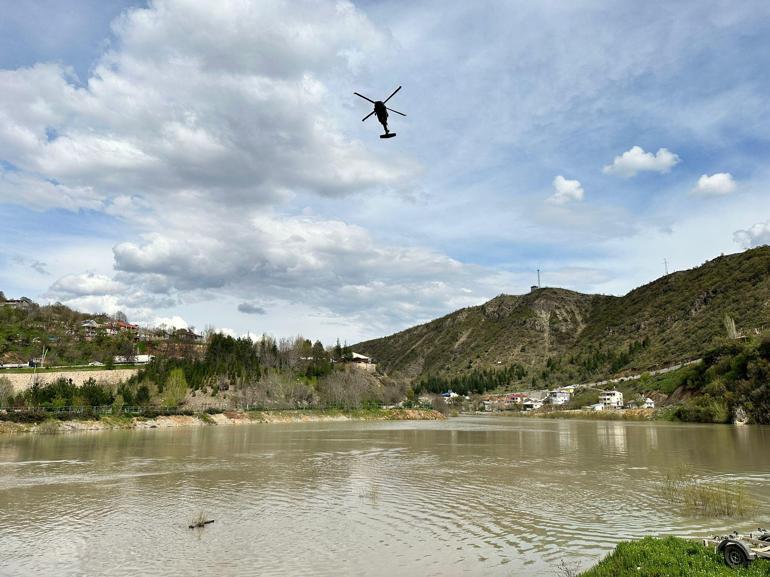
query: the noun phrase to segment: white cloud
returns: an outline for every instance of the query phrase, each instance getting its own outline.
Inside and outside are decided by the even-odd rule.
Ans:
[[[579,266],[577,253],[597,255],[586,267],[601,270],[607,239],[636,236],[643,249],[654,210],[678,215],[664,221],[675,229],[679,217],[666,190],[650,190],[651,202],[629,214],[626,194],[586,203],[580,182],[565,180],[546,203],[536,184],[553,177],[553,167],[592,163],[609,142],[622,142],[643,123],[647,139],[677,148],[685,143],[735,143],[735,133],[762,134],[762,88],[754,84],[716,86],[708,102],[694,87],[706,53],[713,69],[724,69],[737,54],[733,35],[756,29],[758,6],[709,5],[710,21],[692,27],[694,8],[676,5],[670,19],[655,19],[654,11],[603,4],[587,9],[579,3],[533,3],[480,11],[471,3],[405,3],[394,17],[379,3],[317,2],[157,0],[117,21],[111,51],[93,65],[91,76],[75,82],[69,70],[53,63],[0,72],[0,158],[9,162],[0,188],[0,202],[90,211],[81,228],[70,214],[39,237],[60,253],[31,252],[48,263],[54,280],[86,266],[125,288],[104,295],[57,295],[83,306],[125,310],[132,320],[174,316],[261,333],[266,326],[284,335],[309,327],[375,336],[531,283],[508,271],[534,267],[534,259],[553,258],[552,270]],[[405,86],[393,105],[410,116],[394,118],[400,138],[379,142],[372,121],[360,123],[367,105],[352,96],[352,90],[383,97],[400,82]],[[622,156],[616,175],[662,169],[677,156],[662,148],[656,155],[635,147]],[[267,315],[240,314],[238,303],[266,306]],[[499,249],[527,245],[525,262]],[[74,231],[81,239],[59,242],[56,229]],[[627,272],[616,265],[617,286],[630,287]],[[730,234],[753,219],[719,225]],[[450,258],[449,254],[490,264],[488,269]],[[7,268],[3,278],[39,277]],[[84,239],[100,250],[72,251]],[[652,258],[644,249],[635,257],[635,266]],[[33,216],[51,223],[59,214]],[[294,217],[306,205],[311,218]],[[458,85],[448,69],[468,80]],[[512,204],[509,182],[519,186]],[[562,142],[580,143],[578,147],[553,147]]]
[[[584,197],[584,191],[581,184],[578,180],[569,180],[558,174],[553,180],[554,194],[547,199],[547,202],[554,204],[564,204],[573,201],[582,201]]]
[[[188,323],[181,316],[175,315],[174,316],[166,317],[159,316],[153,317],[152,321],[148,323],[150,326],[157,327],[164,326],[177,329],[185,329],[189,327]]]
[[[642,171],[649,171],[661,173],[668,173],[672,167],[680,162],[679,156],[665,148],[661,148],[654,154],[650,152],[645,152],[640,146],[633,146],[632,148],[621,155],[615,157],[613,163],[603,167],[604,174],[615,174],[624,177],[631,177]]]
[[[239,337],[236,331],[230,328],[224,327],[216,327],[215,332],[223,335],[235,338]]]
[[[55,208],[62,208],[75,211],[79,209],[101,209],[105,195],[97,192],[91,186],[68,186],[50,181],[41,177],[3,169],[0,164],[0,202],[24,205],[37,210],[47,210]]]
[[[190,0],[170,0],[127,12],[114,26],[120,48],[103,55],[84,87],[73,84],[70,70],[51,64],[0,72],[0,157],[18,169],[18,174],[3,175],[0,184],[0,201],[9,199],[35,207],[98,208],[113,198],[139,196],[155,203],[165,199],[258,206],[273,203],[302,190],[326,196],[343,195],[371,188],[396,186],[405,177],[415,173],[417,165],[393,153],[378,154],[345,136],[335,121],[327,84],[330,80],[350,72],[349,48],[366,55],[382,47],[386,36],[349,2],[292,2],[290,6],[278,1],[245,2],[222,0],[214,11],[208,4]]]
[[[67,275],[58,279],[50,288],[50,293],[72,297],[77,297],[91,295],[109,295],[120,294],[126,290],[126,286],[104,275],[92,273],[84,273]]]
[[[696,185],[692,190],[692,194],[706,196],[722,196],[727,195],[735,191],[736,187],[735,181],[730,173],[716,173],[710,176],[705,174],[700,177]]]
[[[497,293],[511,281],[503,274],[462,263],[443,254],[425,248],[394,246],[378,243],[364,228],[339,221],[300,216],[289,217],[230,213],[228,219],[214,219],[203,229],[177,222],[162,232],[147,235],[142,242],[125,242],[114,247],[116,277],[136,293],[150,295],[157,291],[162,295],[176,295],[181,301],[208,291],[219,291],[250,300],[237,307],[241,312],[258,313],[261,308],[250,301],[255,297],[305,305],[346,317],[365,315],[369,324],[390,327],[396,318],[402,322],[415,316],[424,319]]]
[[[770,220],[763,223],[757,223],[747,229],[736,231],[733,236],[734,241],[739,244],[744,248],[748,248],[770,244]]]

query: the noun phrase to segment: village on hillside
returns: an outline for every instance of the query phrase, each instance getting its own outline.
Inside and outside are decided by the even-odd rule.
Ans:
[[[586,385],[570,385],[550,390],[540,390],[482,395],[479,409],[485,412],[519,411],[528,412],[558,408],[564,408],[571,400],[577,391],[589,389]],[[655,409],[655,402],[652,398],[643,396],[624,402],[623,392],[615,389],[603,390],[595,389],[598,393],[598,402],[578,408],[585,411],[603,411],[607,410],[620,411],[627,409]],[[463,397],[455,392],[449,390],[439,395],[449,405],[462,400],[471,400],[468,396]],[[431,402],[430,398],[426,396],[420,398],[420,402]]]

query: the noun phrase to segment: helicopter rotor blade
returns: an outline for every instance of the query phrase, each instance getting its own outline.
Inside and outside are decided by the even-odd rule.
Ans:
[[[406,117],[407,115],[403,113],[393,109],[386,107],[386,109],[390,111],[403,116]]]
[[[383,101],[383,103],[387,103],[387,101],[391,99],[402,87],[403,86],[399,86],[388,98]]]
[[[367,115],[367,116],[362,119],[362,122],[366,120],[375,113],[374,112],[373,110],[372,112]]]
[[[374,101],[373,101],[367,97],[364,96],[359,93],[355,92],[354,91],[354,95],[356,95],[374,104]]]

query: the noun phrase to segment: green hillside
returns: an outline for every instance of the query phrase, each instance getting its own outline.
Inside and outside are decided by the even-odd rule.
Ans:
[[[465,308],[438,319],[386,337],[357,344],[354,350],[373,356],[385,373],[417,380],[433,376],[451,377],[517,365],[524,367],[525,371],[515,371],[514,382],[537,386],[583,381],[612,375],[636,373],[699,357],[726,337],[725,316],[733,318],[739,337],[759,334],[770,329],[770,247],[761,247],[738,254],[718,257],[694,269],[673,273],[636,289],[621,297],[583,294],[559,288],[543,288],[521,296],[501,295],[480,306]]]
[[[48,305],[40,305],[29,300],[9,301],[0,290],[0,364],[26,363],[31,359],[39,357],[45,348],[47,352],[46,366],[87,364],[92,361],[99,361],[109,364],[115,355],[129,355],[145,352],[143,344],[137,345],[133,336],[127,334],[113,335],[100,334],[92,339],[86,339],[81,323],[91,319],[103,324],[112,320],[105,314],[93,315],[79,312],[59,303]]]

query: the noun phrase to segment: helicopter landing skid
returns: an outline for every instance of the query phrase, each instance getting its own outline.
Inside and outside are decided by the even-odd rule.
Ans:
[[[396,133],[391,132],[389,133],[380,135],[381,140],[382,139],[391,138],[396,136]]]

